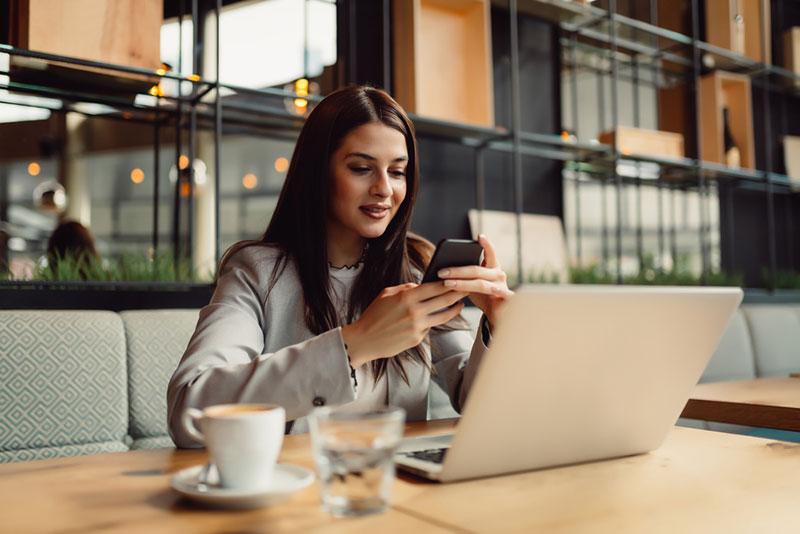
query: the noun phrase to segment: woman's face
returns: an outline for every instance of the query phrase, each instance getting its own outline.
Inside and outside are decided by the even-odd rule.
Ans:
[[[380,237],[397,212],[406,195],[406,170],[408,162],[408,154],[404,134],[379,122],[358,126],[346,136],[331,158],[332,192],[329,209],[329,225],[333,231],[347,233],[366,239]]]

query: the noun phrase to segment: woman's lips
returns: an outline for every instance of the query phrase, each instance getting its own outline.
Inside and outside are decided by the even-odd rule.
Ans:
[[[372,218],[378,220],[385,218],[390,212],[389,208],[383,207],[375,207],[363,206],[359,208],[363,213]]]

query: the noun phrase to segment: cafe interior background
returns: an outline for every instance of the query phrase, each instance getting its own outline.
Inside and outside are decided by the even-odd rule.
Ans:
[[[784,0],[749,3],[741,21],[708,15],[717,3],[698,1],[522,1],[514,19],[503,1],[423,0],[408,8],[385,1],[325,0],[73,2],[70,9],[4,0],[0,55],[0,255],[3,307],[97,305],[112,290],[119,302],[200,305],[209,297],[216,260],[236,240],[257,238],[270,219],[302,120],[322,96],[348,83],[368,83],[389,90],[411,114],[419,134],[422,182],[412,228],[434,242],[445,237],[467,237],[483,230],[499,242],[505,265],[515,281],[538,282],[740,285],[755,299],[794,299],[800,286],[797,191],[800,186],[800,47],[800,3]],[[75,269],[47,270],[44,257],[50,233],[62,219],[78,221],[92,232],[103,265],[88,275]]]

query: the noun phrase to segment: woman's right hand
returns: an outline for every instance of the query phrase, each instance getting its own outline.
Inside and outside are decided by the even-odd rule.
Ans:
[[[394,356],[420,343],[431,328],[448,322],[460,313],[464,304],[460,301],[469,293],[451,290],[440,281],[423,284],[409,283],[385,288],[364,311],[357,321],[342,327],[342,335],[347,345],[352,367],[358,367],[376,359]]]

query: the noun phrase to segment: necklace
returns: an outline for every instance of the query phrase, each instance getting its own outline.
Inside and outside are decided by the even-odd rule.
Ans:
[[[337,266],[332,263],[328,260],[328,264],[331,269],[340,270],[348,270],[355,269],[364,263],[366,253],[368,249],[369,243],[365,242],[363,249],[359,258],[354,264],[350,265],[345,264],[341,266]]]
[[[349,270],[354,269],[360,266],[363,262],[363,260],[359,259],[355,264],[351,265],[346,265],[338,266],[334,265],[330,262],[328,262],[328,264],[331,269],[338,270]]]

